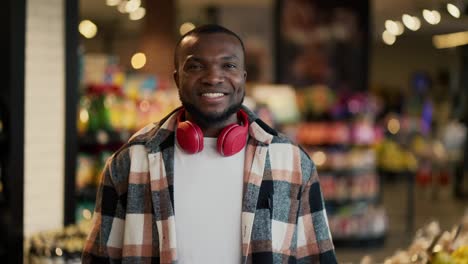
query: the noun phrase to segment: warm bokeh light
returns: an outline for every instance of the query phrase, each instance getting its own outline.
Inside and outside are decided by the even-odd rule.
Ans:
[[[399,21],[395,21],[395,22],[397,26],[397,30],[396,35],[399,36],[403,34],[404,32],[404,27],[403,23]]]
[[[131,64],[134,69],[139,69],[143,68],[146,63],[146,55],[143,53],[137,53],[133,55],[131,59]]]
[[[434,25],[438,24],[440,22],[441,18],[441,16],[439,12],[435,10],[432,10],[424,9],[422,13],[424,18],[429,24]]]
[[[63,254],[63,252],[61,248],[56,248],[55,250],[55,254],[58,256],[62,256]]]
[[[395,36],[399,36],[399,35],[403,34],[404,30],[404,26],[403,25],[400,21],[387,20],[385,21],[385,25],[386,31]]]
[[[150,104],[148,100],[142,100],[139,105],[140,111],[143,112],[148,112],[150,108]]]
[[[85,208],[82,212],[82,214],[84,218],[84,219],[89,220],[92,218],[92,214],[90,210],[86,209]]]
[[[130,13],[136,11],[141,5],[141,0],[131,0],[127,2],[125,6],[125,12]]]
[[[396,22],[392,20],[387,20],[385,21],[385,25],[386,31],[387,31],[392,34],[396,36],[398,32],[399,31],[398,26]]]
[[[384,31],[382,34],[382,39],[384,43],[388,45],[392,45],[396,42],[396,38],[395,35],[392,34],[387,31]]]
[[[119,3],[117,9],[120,13],[126,13],[126,9],[127,1],[123,1]]]
[[[183,35],[196,27],[195,26],[193,23],[187,22],[185,23],[183,23],[180,27],[179,31],[181,35]]]
[[[327,158],[325,153],[321,151],[317,151],[312,154],[312,159],[317,166],[323,166],[321,165],[325,164]]]
[[[116,6],[120,4],[121,0],[106,0],[106,5],[109,6]]]
[[[440,244],[436,244],[433,249],[433,252],[431,253],[436,253],[441,251],[442,250],[442,246]]]
[[[461,15],[460,9],[456,6],[454,4],[448,3],[446,7],[448,12],[449,12],[449,14],[456,18],[460,18],[460,13]]]
[[[88,122],[89,118],[89,114],[87,110],[85,109],[81,109],[79,114],[80,120],[81,122],[86,123]]]
[[[441,35],[435,35],[432,40],[435,47],[439,49],[447,48],[451,48],[459,46],[467,45],[468,43],[468,31],[463,32],[453,33]]]
[[[433,150],[434,154],[437,158],[442,159],[447,156],[446,150],[444,146],[441,141],[435,141],[433,145]]]
[[[130,13],[129,14],[129,19],[132,20],[137,20],[141,19],[145,16],[146,12],[146,9],[142,7],[140,7],[134,11]]]
[[[397,134],[399,132],[400,128],[400,124],[399,120],[395,118],[391,118],[388,122],[387,127],[388,131],[392,134]]]
[[[407,15],[409,14],[404,14],[402,17],[403,24],[409,29],[413,31],[418,31],[416,30],[420,29],[421,25],[420,19],[415,16]]]
[[[439,11],[435,10],[432,11],[434,17],[435,21],[434,20],[435,24],[436,24],[440,23],[441,19],[441,15]]]
[[[86,38],[90,39],[94,37],[97,33],[98,29],[97,27],[92,21],[88,20],[84,20],[80,22],[79,25],[78,29],[81,34]]]
[[[109,141],[109,135],[106,131],[102,130],[98,130],[96,137],[97,142],[100,144],[107,144]]]

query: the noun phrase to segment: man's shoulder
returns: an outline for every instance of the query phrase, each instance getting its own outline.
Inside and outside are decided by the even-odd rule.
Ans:
[[[146,126],[131,136],[129,140],[124,144],[116,151],[113,154],[108,161],[112,179],[116,183],[123,183],[127,182],[131,166],[132,160],[138,159],[145,158],[147,154],[146,145],[149,140],[157,133],[158,129],[158,123],[153,123]]]
[[[115,163],[116,162],[127,162],[130,158],[130,153],[132,148],[144,148],[148,141],[152,139],[159,130],[159,123],[151,123],[142,128],[131,136],[126,143],[125,143],[116,151],[114,153],[111,157],[111,161]]]
[[[174,114],[180,110],[180,107],[178,107],[157,122],[151,123],[145,126],[131,136],[126,144],[123,145],[122,148],[125,149],[135,145],[145,145],[149,142],[154,140],[157,135],[160,134],[165,137],[173,132],[166,127],[171,126],[171,122],[174,122]]]
[[[126,144],[126,145],[145,144],[155,135],[159,128],[160,127],[159,122],[155,122],[157,123],[151,123],[142,128],[131,136]]]

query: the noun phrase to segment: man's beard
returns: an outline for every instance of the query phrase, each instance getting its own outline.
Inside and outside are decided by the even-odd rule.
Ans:
[[[191,114],[191,116],[198,125],[206,127],[213,127],[220,126],[224,125],[224,122],[230,118],[234,114],[238,112],[241,108],[245,96],[243,96],[241,101],[230,106],[226,110],[221,113],[211,113],[207,114],[201,111],[196,106],[191,103],[187,102],[180,97],[180,101],[187,112]]]

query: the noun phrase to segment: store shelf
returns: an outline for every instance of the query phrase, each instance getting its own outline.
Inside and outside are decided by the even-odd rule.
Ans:
[[[384,242],[388,223],[385,211],[380,204],[381,193],[380,177],[378,169],[378,154],[376,148],[383,136],[382,128],[375,121],[377,112],[370,96],[363,94],[339,94],[334,91],[322,87],[308,90],[306,94],[314,94],[321,98],[330,98],[327,104],[320,108],[321,112],[306,114],[311,108],[302,110],[305,120],[297,124],[294,131],[290,133],[309,155],[317,166],[328,215],[331,232],[336,246],[351,247],[382,246]],[[300,104],[313,106],[316,101],[308,101]],[[303,100],[309,100],[305,96]]]
[[[377,203],[379,199],[378,195],[376,193],[376,195],[368,197],[349,199],[326,199],[326,207],[329,208],[333,208],[337,207],[346,206],[352,204],[362,203],[371,204]]]
[[[101,130],[94,132],[88,132],[78,137],[78,141],[79,151],[89,153],[98,153],[102,151],[109,151],[113,152],[117,150],[125,143],[129,136],[131,132],[123,131],[112,131]]]
[[[79,201],[93,201],[93,203],[96,199],[97,187],[95,186],[86,186],[86,187],[78,189],[77,188],[76,195],[76,199]]]
[[[383,246],[385,242],[387,236],[386,234],[383,234],[374,236],[366,237],[360,237],[356,236],[348,237],[340,237],[334,236],[333,238],[334,246],[338,248],[342,247],[342,248],[346,247],[347,248],[374,248]]]

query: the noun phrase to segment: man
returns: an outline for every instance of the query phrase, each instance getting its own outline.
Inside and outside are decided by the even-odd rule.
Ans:
[[[138,263],[297,263],[336,263],[335,255],[315,167],[309,157],[297,146],[258,119],[250,110],[243,106],[246,76],[243,43],[235,33],[216,25],[205,25],[183,35],[176,48],[174,77],[183,107],[176,109],[161,121],[148,126],[134,136],[107,161],[97,198],[94,223],[83,252],[83,263],[109,262]]]

